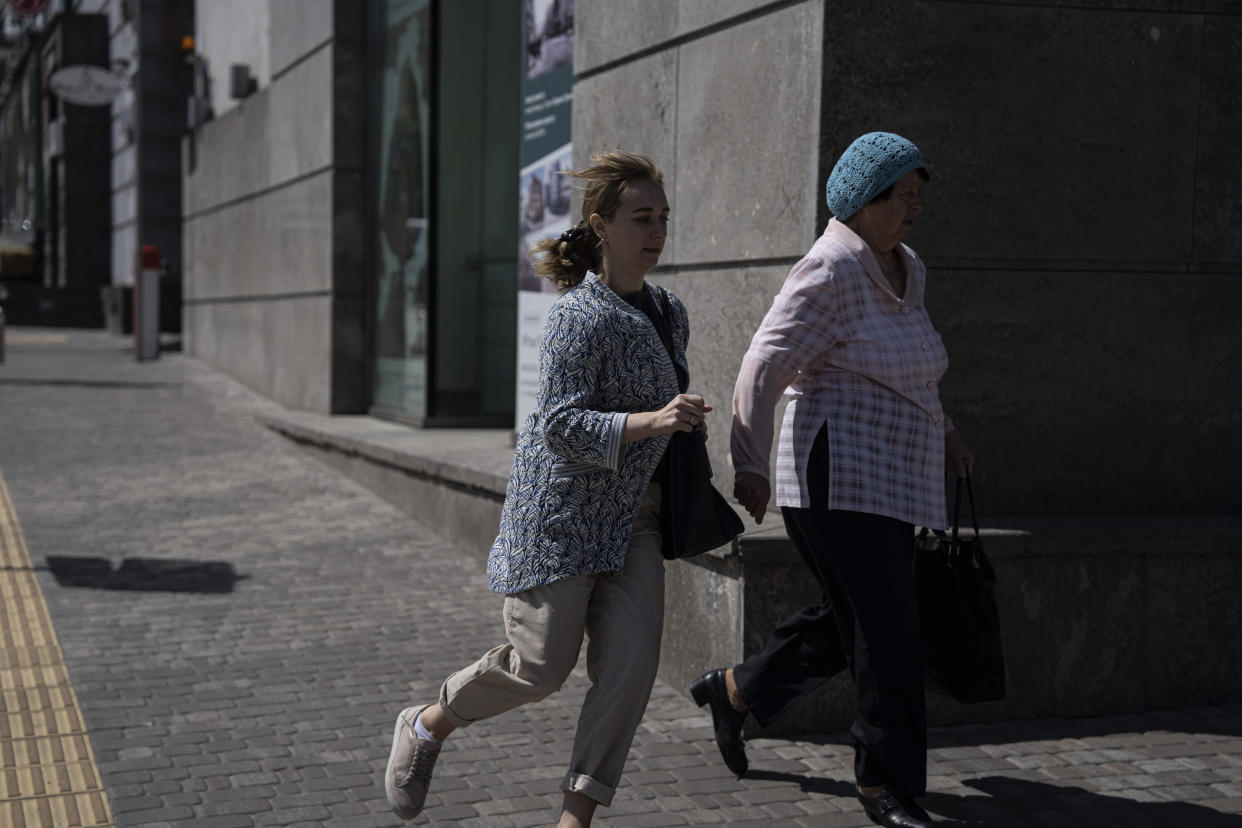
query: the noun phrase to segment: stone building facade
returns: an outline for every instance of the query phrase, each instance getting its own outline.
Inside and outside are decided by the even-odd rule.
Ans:
[[[934,703],[933,720],[1080,714],[1233,699],[1242,694],[1242,668],[1210,655],[1231,643],[1242,615],[1220,587],[1242,576],[1242,383],[1242,330],[1231,320],[1242,291],[1242,131],[1241,7],[1226,0],[575,0],[573,146],[578,166],[595,150],[618,146],[650,155],[665,169],[674,223],[656,280],[676,291],[690,309],[692,383],[719,411],[709,445],[721,490],[729,489],[728,410],[735,375],[750,338],[787,273],[828,222],[823,185],[837,157],[859,133],[886,129],[915,140],[930,165],[925,214],[908,241],[928,263],[927,305],[951,355],[941,397],[978,457],[975,486],[997,572],[1010,660],[1010,700],[969,709]],[[224,62],[249,62],[259,87],[188,138],[185,180],[186,318],[188,350],[292,408],[323,414],[372,413],[430,426],[502,421],[513,390],[514,225],[518,212],[516,88],[506,67],[520,65],[521,15],[512,2],[387,0],[361,5],[319,0],[199,4],[197,27],[217,85]],[[676,683],[752,652],[786,611],[816,597],[780,529],[768,521],[722,552],[671,567],[664,677]],[[268,32],[266,57],[214,54],[210,34],[228,7],[236,25]],[[834,681],[790,718],[797,727],[834,727],[849,719],[846,685]],[[400,105],[385,121],[386,94]]]

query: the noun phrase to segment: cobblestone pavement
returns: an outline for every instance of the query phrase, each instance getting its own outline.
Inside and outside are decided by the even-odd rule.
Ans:
[[[134,363],[127,341],[99,332],[51,332],[11,327],[7,364],[0,366],[0,463],[82,710],[117,826],[396,825],[380,786],[394,715],[405,703],[432,699],[443,677],[501,639],[499,599],[488,592],[478,561],[257,424],[253,415],[271,404],[192,359],[168,352],[157,363]],[[997,826],[1242,826],[1242,705],[1074,720],[1053,720],[933,729],[928,809],[959,824]],[[852,750],[840,733],[823,739],[751,741],[752,777],[733,780],[714,753],[708,718],[677,689],[659,683],[633,748],[617,802],[596,821],[603,826],[742,825],[861,826],[869,824],[851,797]],[[552,699],[456,733],[445,749],[422,824],[477,826],[551,825],[585,680],[581,671]]]

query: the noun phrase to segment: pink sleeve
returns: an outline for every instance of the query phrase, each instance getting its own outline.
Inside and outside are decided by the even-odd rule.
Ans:
[[[818,256],[808,255],[792,269],[755,335],[743,360],[734,388],[731,450],[734,472],[752,472],[768,478],[773,435],[775,406],[785,389],[809,360],[833,344],[836,309],[839,298],[830,264]]]
[[[796,371],[781,368],[748,353],[744,358],[735,384],[730,446],[735,475],[741,472],[752,472],[766,479],[770,478],[769,466],[774,428],[775,406],[784,390],[796,375]]]

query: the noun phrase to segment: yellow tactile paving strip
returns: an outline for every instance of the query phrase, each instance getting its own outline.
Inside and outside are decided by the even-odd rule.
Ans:
[[[106,795],[103,790],[74,690],[2,476],[0,476],[0,695],[0,826],[7,828],[110,828],[114,825]]]
[[[68,335],[57,333],[27,333],[9,332],[6,336],[6,342],[10,344],[67,344],[69,340]]]

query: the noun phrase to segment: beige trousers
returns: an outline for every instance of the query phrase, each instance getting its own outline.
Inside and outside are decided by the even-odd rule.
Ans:
[[[548,696],[560,688],[576,664],[584,635],[587,639],[587,672],[591,683],[578,720],[570,766],[561,789],[581,793],[606,806],[611,803],[635,732],[644,714],[658,666],[664,607],[664,573],[659,520],[660,484],[649,485],[635,523],[621,573],[577,576],[506,596],[503,613],[508,641],[484,654],[476,663],[451,675],[442,686],[439,702],[449,718],[458,728]]]

